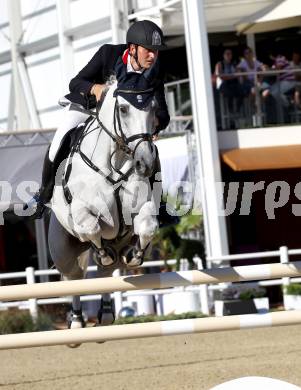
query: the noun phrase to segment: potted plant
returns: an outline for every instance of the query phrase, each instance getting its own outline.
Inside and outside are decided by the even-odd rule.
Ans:
[[[283,291],[284,305],[285,310],[300,309],[301,309],[301,284],[293,283],[283,287]]]
[[[251,289],[247,289],[243,291],[239,294],[239,299],[244,300],[253,300],[254,303],[258,313],[265,313],[269,311],[269,299],[266,295],[266,289],[262,288],[253,288]]]
[[[218,316],[238,314],[265,313],[269,310],[269,300],[266,296],[265,297],[266,293],[265,289],[253,288],[246,288],[242,285],[238,285],[234,287],[232,286],[222,292],[220,300],[216,300],[214,304],[215,310],[215,315]]]
[[[191,269],[196,267],[193,261],[195,254],[204,260],[204,246],[201,233],[201,240],[189,238],[189,233],[198,231],[202,231],[202,220],[199,216],[195,216],[189,213],[181,217],[179,223],[176,225],[162,227],[157,233],[153,241],[153,246],[159,254],[160,259],[166,260],[171,259],[177,259],[176,269],[179,270],[181,259],[187,259],[190,270]],[[169,292],[161,295],[163,311],[164,314],[179,314],[191,311],[200,311],[200,303],[199,290],[188,291],[184,289],[179,290],[175,288],[173,292]]]

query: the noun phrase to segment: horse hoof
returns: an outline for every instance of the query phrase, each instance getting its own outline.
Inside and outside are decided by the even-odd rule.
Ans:
[[[105,326],[112,325],[115,321],[115,311],[114,302],[113,300],[107,301],[103,301],[105,300],[101,299],[100,306],[100,308],[97,315],[98,321],[99,322],[94,325],[96,327],[101,326]],[[99,341],[96,343],[101,344],[105,342],[106,341]]]
[[[100,257],[100,261],[103,266],[109,266],[113,264],[114,262],[114,261],[110,256],[106,256],[104,257]]]
[[[136,268],[142,265],[143,263],[143,251],[136,251],[138,252],[130,253],[134,255],[132,257],[128,255],[126,256],[122,256],[122,259],[124,263],[129,269]]]
[[[112,252],[107,249],[98,249],[96,252],[95,260],[98,265],[105,267],[110,266],[115,263],[115,257],[113,252],[111,253],[109,252]]]
[[[81,344],[67,344],[67,347],[73,349],[77,348],[81,346]]]
[[[75,311],[75,310],[71,312],[70,317],[68,320],[68,329],[80,329],[85,327],[86,325],[83,315],[81,311]],[[68,344],[67,346],[70,348],[77,348],[82,344]]]

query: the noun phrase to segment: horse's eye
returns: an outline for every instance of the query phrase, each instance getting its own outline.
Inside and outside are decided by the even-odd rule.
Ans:
[[[129,108],[127,105],[120,105],[119,109],[120,109],[121,114],[125,115],[128,114]]]

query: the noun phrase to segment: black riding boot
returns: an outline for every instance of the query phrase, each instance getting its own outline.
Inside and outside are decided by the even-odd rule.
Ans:
[[[51,200],[55,183],[55,178],[56,172],[55,165],[49,158],[49,149],[48,147],[44,160],[42,174],[42,181],[41,186],[39,190],[28,203],[24,205],[23,209],[25,210],[30,207],[36,207],[35,213],[30,218],[37,219],[42,218],[44,212],[46,208],[46,204]]]
[[[158,216],[159,227],[164,227],[177,224],[180,220],[178,216],[175,214],[175,210],[169,205],[161,199],[162,192],[161,185],[161,166],[157,150],[157,156],[154,170],[153,174],[149,179],[151,188],[154,193],[153,194],[156,204],[160,201],[159,205]]]

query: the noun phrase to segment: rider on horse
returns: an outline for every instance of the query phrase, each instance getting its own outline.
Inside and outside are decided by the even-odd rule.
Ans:
[[[166,48],[162,31],[154,22],[143,20],[134,23],[128,30],[126,39],[127,43],[116,45],[106,44],[101,47],[87,64],[69,83],[70,93],[64,99],[65,110],[63,120],[57,130],[46,154],[43,167],[41,188],[34,196],[30,204],[35,203],[36,209],[33,218],[41,218],[48,202],[51,200],[55,183],[56,171],[62,159],[62,154],[66,156],[65,151],[70,145],[69,135],[78,125],[86,121],[89,117],[89,110],[95,108],[96,104],[100,101],[108,79],[115,74],[134,72],[142,75],[150,80],[158,106],[156,113],[156,127],[153,134],[156,135],[161,130],[167,127],[170,119],[165,99],[163,79],[164,73],[158,58],[159,51]],[[163,220],[169,218],[165,210],[163,210]]]

